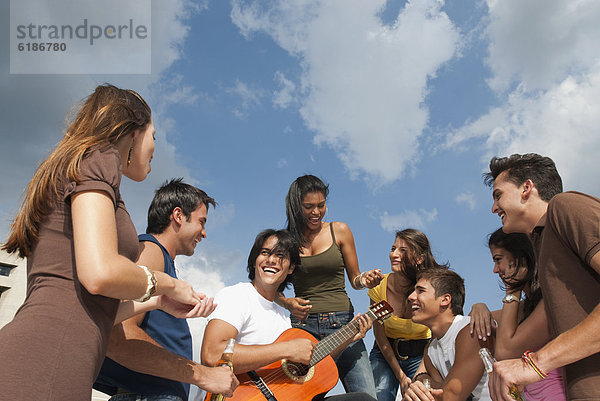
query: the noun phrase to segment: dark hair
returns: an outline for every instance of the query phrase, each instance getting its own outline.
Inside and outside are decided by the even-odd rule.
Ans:
[[[554,196],[563,191],[562,181],[560,176],[552,159],[548,157],[544,157],[534,153],[522,154],[514,154],[508,157],[493,157],[489,163],[490,172],[483,174],[485,184],[491,187],[498,176],[505,171],[507,172],[507,180],[518,186],[522,185],[527,179],[531,179],[535,186],[541,199],[547,202]]]
[[[213,198],[209,196],[202,190],[191,185],[184,183],[182,178],[177,178],[166,182],[155,191],[155,195],[148,210],[148,225],[145,233],[154,234],[160,234],[166,230],[170,223],[170,217],[173,211],[176,207],[180,207],[188,222],[192,213],[203,203],[208,210],[210,204],[215,208],[217,204]]]
[[[407,263],[403,263],[405,267],[403,272],[405,277],[410,281],[409,285],[406,290],[406,298],[412,292],[417,280],[417,273],[421,270],[432,267],[449,268],[449,264],[439,264],[435,259],[432,253],[429,240],[425,234],[417,229],[408,228],[396,232],[396,238],[402,239],[407,243],[409,250]],[[417,259],[423,255],[423,262],[419,264],[417,263]]]
[[[528,283],[530,287],[529,296],[525,297],[524,308],[524,313],[521,322],[530,315],[542,298],[542,294],[539,282],[537,271],[535,255],[530,239],[526,234],[520,233],[504,233],[501,228],[489,235],[488,245],[504,249],[511,254],[516,259],[517,263],[516,275],[519,267],[524,267],[528,270],[526,275],[522,280],[517,280],[510,276],[511,283],[504,283],[505,289],[521,289]]]
[[[462,315],[465,297],[464,279],[455,272],[447,268],[439,267],[434,267],[420,271],[417,276],[417,280],[423,279],[428,281],[434,289],[436,298],[446,294],[451,295],[451,310],[454,315]]]
[[[306,194],[316,192],[322,193],[326,200],[329,193],[329,186],[324,183],[321,179],[313,175],[305,175],[297,178],[291,185],[285,200],[286,207],[287,229],[291,234],[295,236],[302,246],[307,243],[301,230],[307,225],[307,220],[302,209],[302,200]]]
[[[290,283],[296,271],[300,266],[301,262],[300,256],[299,245],[298,241],[293,237],[289,231],[285,230],[266,229],[259,233],[256,238],[248,258],[247,270],[248,272],[248,277],[252,282],[255,277],[255,268],[256,260],[263,248],[263,246],[269,237],[274,236],[277,238],[277,243],[271,251],[273,253],[282,253],[288,255],[290,262],[290,266],[295,266],[294,271],[286,277],[286,280],[279,286],[278,291],[283,291]]]

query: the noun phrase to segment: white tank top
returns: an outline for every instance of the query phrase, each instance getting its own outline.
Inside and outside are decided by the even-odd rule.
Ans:
[[[439,339],[433,338],[430,343],[427,354],[432,363],[445,380],[455,360],[455,340],[460,330],[469,324],[470,320],[469,316],[456,315],[452,324],[443,337]],[[472,393],[473,397],[472,400],[491,401],[488,386],[488,374],[484,371],[483,376]]]

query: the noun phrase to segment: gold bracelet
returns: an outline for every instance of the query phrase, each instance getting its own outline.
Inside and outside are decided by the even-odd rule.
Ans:
[[[145,302],[149,300],[156,291],[157,281],[155,277],[154,272],[147,267],[143,265],[137,265],[142,269],[143,269],[147,276],[147,286],[145,294],[140,298],[133,300],[139,302]]]

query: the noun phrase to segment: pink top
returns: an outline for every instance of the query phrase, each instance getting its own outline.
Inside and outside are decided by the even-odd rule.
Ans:
[[[524,388],[523,393],[527,401],[566,401],[566,397],[564,387],[562,375],[559,369],[556,369],[549,372],[547,378],[541,381],[528,385]]]

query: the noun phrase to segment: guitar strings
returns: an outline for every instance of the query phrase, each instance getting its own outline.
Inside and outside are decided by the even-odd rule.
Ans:
[[[311,364],[308,366],[314,366],[328,355],[341,344],[357,332],[359,325],[357,321],[353,320],[335,332],[327,336],[320,341],[315,349],[311,358]],[[277,386],[285,383],[276,383],[279,379],[288,378],[288,376],[280,365],[276,370],[261,377],[263,382],[268,385],[273,385]],[[250,380],[243,383],[244,384],[249,384],[256,388],[259,388],[254,381]],[[370,309],[366,314],[373,318],[376,318]]]

